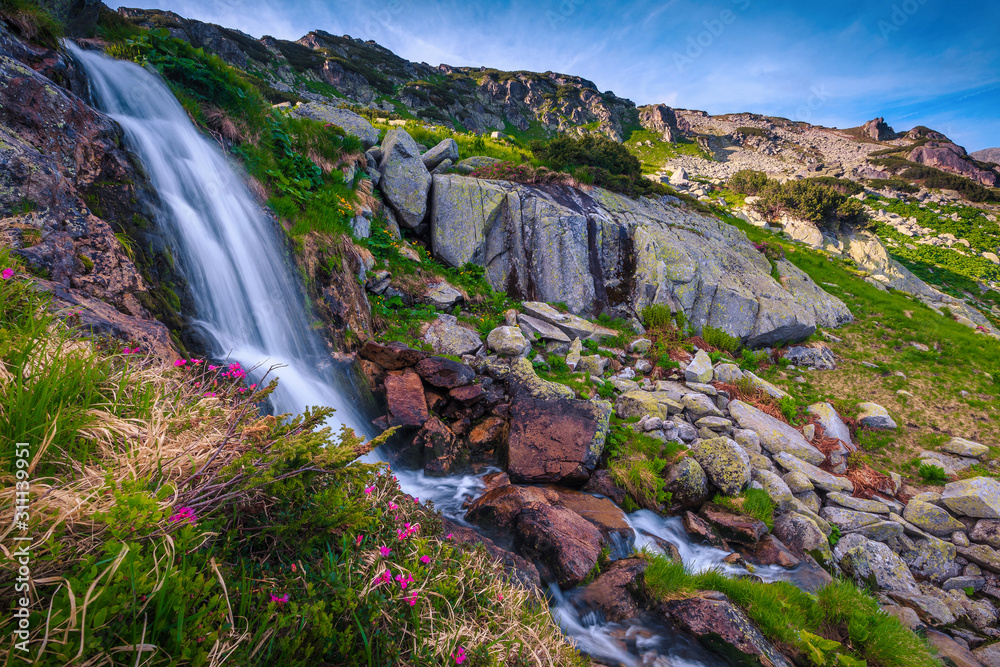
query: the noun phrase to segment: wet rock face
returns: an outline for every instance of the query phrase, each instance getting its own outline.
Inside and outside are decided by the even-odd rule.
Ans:
[[[144,269],[154,280],[166,275],[177,278],[168,268],[156,264],[164,242],[135,228],[134,220],[146,213],[138,200],[152,195],[149,185],[124,149],[119,125],[25,63],[29,62],[68,83],[74,80],[76,68],[60,54],[23,45],[0,26],[0,165],[0,217],[15,212],[4,221],[12,247],[34,273],[45,278],[39,286],[57,292],[56,306],[94,306],[81,320],[88,330],[113,337],[126,344],[139,343],[140,350],[166,360],[178,356],[166,328],[153,318],[158,314],[179,330],[183,323],[174,305],[166,305],[162,293],[153,291],[115,232],[127,231],[132,241],[143,248]]]
[[[484,266],[491,285],[526,300],[566,303],[572,312],[635,312],[652,303],[663,303],[684,311],[696,328],[706,325],[722,328],[753,346],[808,337],[818,325],[835,327],[852,319],[843,303],[819,289],[809,278],[789,265],[783,269],[790,279],[778,283],[770,276],[770,264],[741,234],[719,221],[651,199],[633,200],[597,188],[587,193],[564,187],[539,187],[435,174],[429,222],[434,256],[453,267],[471,262]]]
[[[608,622],[621,622],[638,616],[641,610],[643,578],[648,562],[640,558],[630,558],[614,562],[607,569],[582,591],[578,602],[585,607],[601,611]]]
[[[728,663],[738,665],[751,665],[770,664],[776,666],[786,666],[790,664],[763,635],[746,615],[722,593],[704,593],[702,597],[692,597],[687,599],[663,603],[661,607],[662,612],[670,617],[682,628],[693,635],[706,647],[724,656]]]
[[[508,440],[507,470],[513,481],[581,484],[587,481],[599,460],[609,428],[610,404],[572,399],[545,400],[528,398],[515,401],[511,407],[510,433]]]
[[[600,532],[595,526],[573,511],[566,508],[531,502],[518,515],[514,531],[514,545],[518,552],[537,560],[549,569],[552,578],[563,588],[573,588],[586,578],[597,563],[602,543]]]

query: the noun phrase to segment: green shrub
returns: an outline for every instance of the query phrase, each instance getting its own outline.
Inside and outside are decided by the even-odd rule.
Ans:
[[[647,328],[655,329],[671,325],[674,320],[674,314],[668,305],[662,304],[652,304],[640,310],[640,317]]]
[[[935,485],[944,485],[947,479],[946,471],[940,466],[928,463],[920,464],[917,472],[922,481],[926,484]]]
[[[764,172],[752,170],[741,170],[736,172],[728,179],[727,184],[729,189],[739,194],[756,196],[764,189],[773,182]]]
[[[733,354],[740,348],[742,343],[740,338],[729,335],[725,331],[711,327],[707,325],[703,327],[701,337],[708,345]]]
[[[790,180],[782,184],[772,180],[759,193],[760,199],[753,203],[754,210],[769,219],[775,219],[781,212],[836,230],[842,224],[856,227],[868,224],[868,217],[861,202],[838,191],[842,186],[835,188],[816,179]]]

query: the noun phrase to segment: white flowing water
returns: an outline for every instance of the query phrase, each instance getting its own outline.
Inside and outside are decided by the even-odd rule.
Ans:
[[[339,390],[347,385],[346,376],[334,364],[306,310],[302,294],[273,220],[262,209],[219,147],[199,132],[163,80],[134,63],[112,59],[95,52],[85,51],[67,41],[67,48],[86,70],[94,102],[123,127],[129,147],[138,155],[163,205],[157,222],[170,238],[179,270],[189,283],[199,326],[208,342],[212,356],[238,361],[245,367],[260,366],[250,374],[260,379],[269,367],[279,365],[268,376],[281,380],[271,400],[275,412],[299,414],[308,406],[328,406],[336,409],[331,426],[346,424],[367,435],[371,430],[348,392]]]
[[[281,379],[272,400],[275,412],[296,414],[311,406],[335,407],[334,425],[345,424],[368,436],[372,431],[359,406],[358,393],[330,357],[312,323],[279,234],[222,151],[198,131],[167,86],[158,77],[133,63],[111,59],[67,43],[67,48],[86,69],[95,103],[122,125],[130,148],[138,155],[163,205],[157,221],[171,238],[179,269],[188,281],[195,304],[197,321],[216,357],[233,359],[246,366],[264,365],[256,372],[258,379],[271,365],[280,365],[271,374]],[[573,603],[575,595],[552,588],[554,616],[580,649],[600,658],[628,665],[649,664],[650,656],[657,655],[657,664],[684,667],[714,663],[718,658],[664,626],[638,620],[628,625],[609,624],[597,613],[580,611]],[[747,572],[723,562],[726,552],[689,542],[679,518],[664,518],[645,510],[627,515],[635,533],[635,548],[661,552],[665,541],[673,544],[692,571],[715,567],[734,575]],[[483,473],[430,479],[421,471],[395,471],[403,491],[433,505],[446,516],[464,524],[464,504],[481,493]],[[754,572],[765,580],[792,578],[786,569],[768,566]]]

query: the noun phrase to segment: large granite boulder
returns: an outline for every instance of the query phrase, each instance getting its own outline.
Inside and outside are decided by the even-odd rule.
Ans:
[[[947,484],[941,498],[942,502],[953,512],[963,516],[986,519],[1000,519],[1000,482],[994,479],[985,477],[977,477]]]
[[[689,455],[697,461],[704,470],[710,480],[724,495],[733,496],[742,491],[750,481],[751,473],[749,454],[733,440],[723,437],[718,437],[701,441],[689,451]]]
[[[459,324],[455,316],[447,314],[439,314],[436,320],[430,324],[424,334],[423,340],[430,344],[435,352],[444,355],[461,356],[474,354],[483,346],[478,333]]]
[[[401,128],[394,128],[387,133],[382,144],[383,156],[378,168],[381,175],[380,187],[388,202],[398,215],[400,223],[409,228],[416,228],[423,222],[427,212],[428,195],[432,181],[432,177],[421,158],[420,148],[409,134]]]
[[[595,468],[602,453],[609,428],[611,405],[604,401],[588,401],[576,399],[559,399],[553,400],[527,398],[516,400],[511,406],[510,430],[508,438],[507,471],[515,482],[579,484],[585,483]]]
[[[653,303],[667,304],[676,310],[683,310],[697,330],[706,325],[720,328],[754,346],[805,338],[819,326],[834,327],[852,320],[845,304],[819,289],[807,276],[785,261],[781,284],[771,277],[771,264],[738,230],[717,220],[654,198],[633,199],[596,188],[586,192],[565,186],[532,186],[449,175],[435,175],[430,219],[433,254],[451,267],[471,262],[484,266],[489,283],[519,299],[565,303],[573,314],[601,310],[632,314]]]
[[[422,161],[428,170],[433,170],[446,160],[450,160],[453,163],[458,162],[459,158],[459,150],[456,141],[452,138],[446,138],[422,155]]]
[[[834,549],[834,557],[846,574],[852,577],[859,585],[896,592],[920,594],[916,582],[905,562],[886,545],[879,542],[872,541],[857,533],[852,533],[842,537]]]
[[[290,116],[298,118],[307,118],[331,124],[360,139],[363,146],[366,150],[378,143],[379,131],[365,118],[352,111],[320,102],[311,102],[295,106],[289,113]]]

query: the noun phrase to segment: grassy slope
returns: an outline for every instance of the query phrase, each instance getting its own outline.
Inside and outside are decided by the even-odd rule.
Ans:
[[[752,241],[779,242],[785,249],[787,258],[832,294],[845,301],[856,318],[852,324],[832,332],[844,342],[828,344],[842,362],[837,370],[817,372],[787,371],[776,365],[763,373],[791,393],[802,404],[827,399],[848,417],[857,416],[856,403],[872,400],[886,407],[900,425],[899,430],[862,444],[877,466],[910,475],[911,481],[918,482],[911,464],[918,448],[932,449],[954,435],[993,444],[1000,421],[1000,408],[995,401],[1000,391],[1000,343],[933,311],[905,294],[877,289],[841,261],[793,242],[779,240],[768,232],[731,217],[724,219],[743,230]],[[930,352],[922,352],[910,345],[914,342],[929,346]],[[997,474],[991,469],[978,468],[969,474]],[[790,381],[800,374],[808,381],[802,384]],[[911,392],[912,397],[897,393],[901,390]],[[866,367],[863,362],[877,364],[877,368]]]

